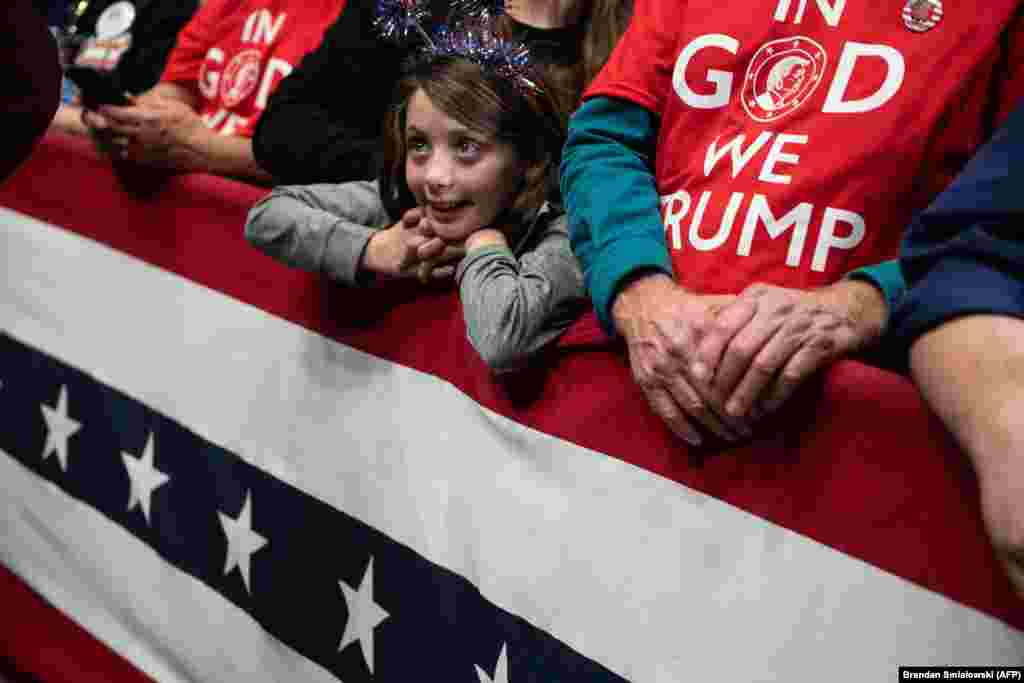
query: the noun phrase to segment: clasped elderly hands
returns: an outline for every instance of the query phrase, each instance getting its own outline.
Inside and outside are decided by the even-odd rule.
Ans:
[[[373,234],[363,254],[361,265],[362,269],[377,275],[395,278],[416,277],[422,282],[449,278],[454,274],[456,262],[466,253],[463,245],[446,242],[437,236],[430,219],[426,217],[419,206],[406,211],[402,218],[392,226]]]
[[[619,293],[611,307],[614,324],[627,343],[632,373],[652,408],[677,436],[696,446],[703,442],[699,426],[729,442],[752,436],[758,422],[781,406],[810,375],[838,358],[868,346],[880,336],[887,313],[883,296],[870,283],[846,280],[818,290],[806,291],[756,283],[734,296],[699,295],[681,288],[667,274],[646,274],[629,282]]]

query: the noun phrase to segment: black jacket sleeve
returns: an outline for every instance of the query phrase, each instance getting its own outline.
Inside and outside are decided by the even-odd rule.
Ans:
[[[327,31],[319,47],[307,55],[293,72],[283,80],[271,96],[254,132],[253,147],[256,160],[282,184],[305,184],[374,178],[383,115],[390,102],[393,87],[399,75],[405,51],[381,39],[373,26],[375,7],[373,0],[348,0],[340,15]]]
[[[153,0],[147,3],[137,2],[137,17],[132,29],[132,44],[119,61],[113,73],[118,89],[136,94],[146,91],[158,82],[165,66],[169,55],[176,42],[178,34],[194,13],[198,6],[198,0]]]

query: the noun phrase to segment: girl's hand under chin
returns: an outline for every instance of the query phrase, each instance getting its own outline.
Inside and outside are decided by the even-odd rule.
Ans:
[[[363,253],[361,264],[362,269],[378,275],[397,278],[414,275],[420,262],[418,250],[431,240],[418,229],[423,215],[418,207],[406,212],[401,219],[392,226],[375,233],[370,239]]]
[[[428,219],[424,217],[421,209],[417,207],[407,211],[396,224],[378,232],[371,237],[363,254],[361,268],[376,275],[394,278],[417,277],[422,283],[453,277],[455,270],[454,264],[466,253],[461,244],[447,243],[437,236]]]
[[[422,283],[454,277],[457,262],[466,254],[465,241],[446,241],[437,235],[430,218],[423,217],[417,226],[420,233],[428,239],[417,249],[417,255],[420,261],[416,269],[416,275]]]

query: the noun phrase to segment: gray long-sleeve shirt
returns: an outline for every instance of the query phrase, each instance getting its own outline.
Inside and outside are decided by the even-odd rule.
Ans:
[[[487,364],[498,373],[523,366],[529,357],[553,341],[581,314],[587,303],[580,266],[570,250],[566,217],[548,203],[530,217],[513,249],[486,247],[471,251],[461,261],[456,271],[469,341]],[[383,206],[376,182],[361,181],[344,183],[277,187],[250,210],[245,228],[246,239],[263,252],[291,266],[322,274],[354,287],[368,282],[358,266],[372,234],[394,223]]]

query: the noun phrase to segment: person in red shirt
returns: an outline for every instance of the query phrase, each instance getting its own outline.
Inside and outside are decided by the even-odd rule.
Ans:
[[[699,425],[729,441],[748,435],[761,418],[781,405],[808,376],[834,359],[866,348],[879,339],[887,319],[887,298],[871,284],[845,275],[896,257],[904,226],[951,180],[1024,92],[1024,20],[1017,0],[981,3],[938,0],[855,3],[842,0],[759,0],[741,4],[693,0],[641,0],[626,33],[572,120],[562,166],[562,185],[574,246],[601,322],[626,340],[633,372],[652,407],[681,438],[700,443]]]
[[[254,160],[251,141],[253,129],[272,91],[305,55],[317,46],[327,26],[335,19],[345,0],[207,0],[180,33],[159,83],[123,107],[105,105],[84,114],[84,121],[117,158],[174,172],[207,172],[258,182],[273,180]]]

